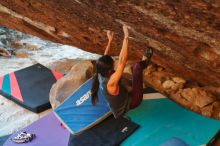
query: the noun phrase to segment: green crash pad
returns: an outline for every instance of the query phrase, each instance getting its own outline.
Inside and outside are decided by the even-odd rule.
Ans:
[[[142,104],[138,108],[129,111],[126,115],[131,118],[131,120],[140,125],[140,128],[123,142],[120,146],[158,146],[163,143],[169,139],[173,137],[177,137],[181,139],[191,146],[196,146],[207,143],[215,134],[220,128],[220,121],[208,118],[200,115],[196,113],[190,111],[180,106],[167,98],[157,99],[143,100]]]

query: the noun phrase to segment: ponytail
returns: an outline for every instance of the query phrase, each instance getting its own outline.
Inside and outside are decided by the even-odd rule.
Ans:
[[[95,105],[96,105],[98,98],[98,93],[99,85],[98,74],[97,71],[93,77],[93,81],[91,90],[92,100],[92,104]]]
[[[91,90],[92,102],[93,105],[97,105],[96,104],[98,100],[98,94],[99,86],[100,82],[99,84],[98,74],[99,74],[104,77],[108,77],[107,76],[110,70],[111,71],[114,67],[114,62],[110,55],[105,55],[101,57],[96,61],[96,63],[95,67],[96,71],[95,75],[93,77],[93,81]]]

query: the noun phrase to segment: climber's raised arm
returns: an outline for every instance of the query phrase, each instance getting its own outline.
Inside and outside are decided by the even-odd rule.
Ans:
[[[107,89],[110,94],[115,95],[119,93],[119,87],[118,85],[119,81],[121,78],[126,64],[128,51],[128,36],[129,36],[128,32],[128,28],[125,24],[123,27],[124,34],[124,38],[122,48],[120,52],[118,65],[117,66],[116,70],[111,76],[109,80],[107,85]]]
[[[108,55],[109,53],[110,47],[114,34],[114,32],[108,30],[107,32],[108,42],[107,46],[105,50],[104,55]]]

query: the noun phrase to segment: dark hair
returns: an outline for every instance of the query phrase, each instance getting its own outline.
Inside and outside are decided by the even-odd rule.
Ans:
[[[93,77],[93,81],[91,90],[92,98],[92,104],[95,105],[98,99],[98,95],[97,95],[99,87],[98,73],[102,75],[103,77],[107,77],[109,73],[109,71],[113,70],[114,65],[114,61],[111,56],[107,55],[105,55],[101,57],[96,61],[96,67],[95,65],[96,70],[95,75]]]

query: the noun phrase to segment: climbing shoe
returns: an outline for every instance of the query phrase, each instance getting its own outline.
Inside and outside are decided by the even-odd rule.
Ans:
[[[24,143],[32,141],[35,136],[36,135],[29,133],[25,132],[21,132],[17,134],[18,135],[11,139],[11,140],[16,143]]]

